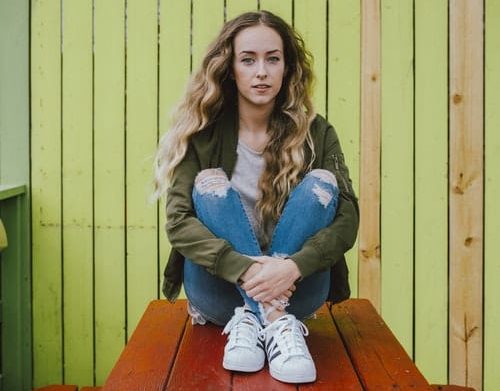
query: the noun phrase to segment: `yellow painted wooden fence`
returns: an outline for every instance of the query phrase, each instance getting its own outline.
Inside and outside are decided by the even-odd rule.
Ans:
[[[34,386],[51,383],[102,384],[149,300],[160,297],[161,274],[168,252],[162,207],[148,204],[152,159],[158,139],[168,127],[170,111],[182,93],[191,71],[197,67],[208,44],[224,21],[246,10],[261,8],[274,11],[296,26],[315,56],[316,86],[314,98],[317,109],[337,127],[359,197],[362,215],[359,244],[348,256],[354,295],[371,299],[430,382],[465,384],[489,391],[500,390],[500,341],[497,330],[500,319],[500,205],[500,0],[31,0],[31,173],[33,257]]]

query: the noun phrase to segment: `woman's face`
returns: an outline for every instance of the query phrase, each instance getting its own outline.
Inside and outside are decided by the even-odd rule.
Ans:
[[[285,69],[285,65],[282,40],[279,34],[272,28],[262,25],[256,25],[245,29],[239,32],[234,39],[233,73],[238,92],[238,100],[240,108],[249,107],[272,108],[282,85]]]

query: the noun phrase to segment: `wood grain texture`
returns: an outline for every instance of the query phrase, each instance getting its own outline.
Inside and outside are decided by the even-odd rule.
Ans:
[[[62,335],[62,321],[61,218],[61,99],[61,72],[60,47],[61,43],[60,2],[48,2],[39,0],[31,2],[31,60],[33,65],[31,69],[31,165],[32,224],[33,332],[33,371],[34,387],[54,383],[62,383],[63,354]]]
[[[96,2],[94,10],[94,153],[94,258],[95,271],[94,278],[95,370],[96,384],[103,384],[126,341],[125,334],[125,222],[125,35],[124,27],[125,19],[124,2],[120,0]]]
[[[362,298],[368,298],[380,312],[381,288],[380,232],[380,151],[381,136],[380,57],[380,0],[362,0],[361,5],[362,25],[361,23],[361,124],[359,204],[360,208],[359,251],[359,283],[358,296]]]
[[[188,320],[185,330],[174,365],[171,371],[166,390],[184,390],[188,391],[193,390],[220,391],[231,389],[231,372],[226,370],[222,366],[223,354],[225,343],[227,337],[221,334],[223,328],[210,324],[193,326]]]
[[[182,337],[187,317],[185,301],[180,301],[174,304],[170,304],[163,300],[157,300],[150,303],[139,323],[130,340],[110,374],[103,387],[102,391],[147,390],[162,390],[165,385],[178,348],[178,342]]]
[[[483,146],[483,1],[457,0],[449,10],[450,30],[450,78],[449,101],[450,113],[449,124],[450,142],[449,151],[450,155],[449,176],[450,214],[449,250],[450,260],[449,272],[450,280],[449,349],[450,364],[449,381],[456,384],[471,386],[480,391],[482,387],[483,337],[483,300],[482,296],[483,276]]]
[[[447,373],[448,263],[448,224],[448,190],[447,173],[448,167],[447,98],[448,88],[447,46],[448,38],[447,23],[448,1],[423,0],[415,3],[415,324],[414,328],[415,342],[414,359],[428,380],[434,383],[447,383]]]
[[[300,390],[317,391],[321,390],[328,391],[328,390],[359,391],[363,389],[344,346],[339,333],[336,328],[326,304],[316,312],[316,318],[305,322],[309,330],[309,336],[306,337],[306,341],[316,366],[317,372],[317,380],[313,383],[298,386]]]
[[[484,220],[485,238],[484,249],[485,255],[484,292],[485,298],[484,311],[484,390],[500,390],[500,339],[498,335],[498,326],[500,322],[500,307],[497,302],[500,295],[499,277],[500,273],[500,241],[498,240],[500,231],[500,205],[497,198],[500,193],[500,131],[500,112],[498,102],[500,102],[500,53],[500,2],[492,0],[486,0],[485,5],[485,51],[485,174],[485,215]]]
[[[428,389],[429,385],[425,379],[415,366],[403,348],[395,338],[393,334],[368,300],[359,300],[349,300],[334,306],[332,310],[334,320],[364,389],[378,391],[400,389]]]
[[[361,56],[360,44],[361,24],[361,2],[345,0],[329,1],[328,42],[328,57],[327,61],[328,71],[328,120],[335,127],[340,140],[355,193],[359,195],[360,147],[360,114],[359,110],[361,97],[360,86]],[[349,269],[349,279],[352,297],[358,297],[358,246],[357,244],[345,255]]]

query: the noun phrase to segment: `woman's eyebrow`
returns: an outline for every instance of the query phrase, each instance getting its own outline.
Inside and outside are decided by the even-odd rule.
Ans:
[[[238,53],[238,55],[247,54],[256,54],[256,52],[255,51],[247,50],[243,50]],[[281,50],[279,49],[272,49],[274,50],[267,51],[266,54],[281,53]]]

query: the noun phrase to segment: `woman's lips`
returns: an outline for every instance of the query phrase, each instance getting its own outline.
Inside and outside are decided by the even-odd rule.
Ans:
[[[272,87],[271,86],[266,84],[257,84],[259,85],[254,85],[253,88],[259,91],[265,91]]]

